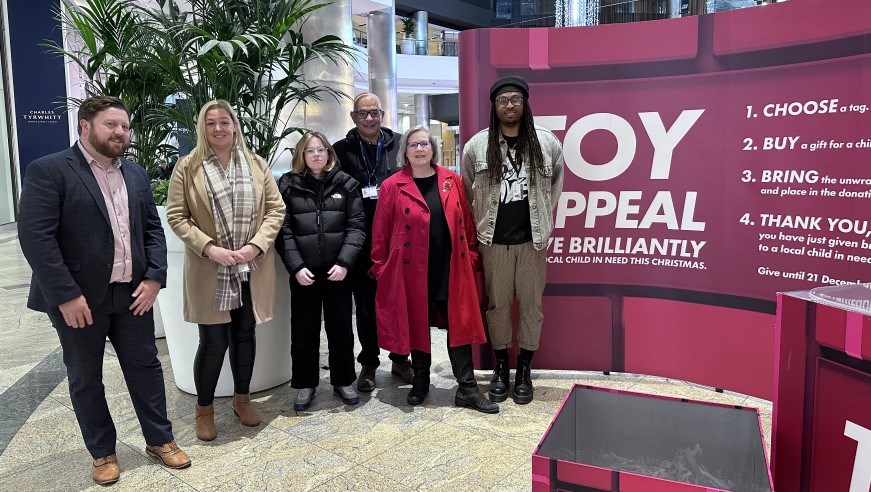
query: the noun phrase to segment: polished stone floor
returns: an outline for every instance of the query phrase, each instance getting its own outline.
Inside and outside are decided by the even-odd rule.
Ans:
[[[284,385],[252,396],[265,422],[255,429],[241,426],[231,410],[229,397],[216,400],[217,440],[207,443],[197,441],[193,429],[195,398],[176,388],[165,340],[157,340],[166,380],[168,408],[179,444],[190,454],[194,466],[183,470],[169,470],[153,464],[144,453],[144,443],[111,344],[107,345],[104,373],[105,392],[118,430],[118,457],[123,474],[112,490],[195,491],[229,490],[322,491],[521,491],[531,489],[530,456],[569,388],[575,383],[759,408],[768,448],[771,423],[771,402],[654,376],[561,371],[534,371],[535,401],[523,407],[506,401],[496,416],[453,407],[454,383],[444,347],[444,333],[433,331],[433,388],[425,405],[413,408],[404,404],[408,387],[389,374],[389,364],[382,364],[377,375],[379,388],[354,407],[344,406],[331,392],[325,370],[314,406],[302,413],[291,409],[295,391]],[[0,491],[70,491],[102,489],[90,479],[91,459],[84,447],[71,405],[57,336],[44,314],[28,311],[25,304],[31,274],[21,253],[14,227],[0,228],[0,470]],[[482,388],[486,389],[488,373],[476,373]]]

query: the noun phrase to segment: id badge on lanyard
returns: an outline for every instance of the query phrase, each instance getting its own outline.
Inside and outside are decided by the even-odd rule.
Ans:
[[[377,173],[377,169],[381,156],[383,148],[383,137],[380,131],[376,149],[375,162],[373,163],[370,161],[368,153],[364,147],[362,142],[359,141],[360,151],[367,168],[368,181],[368,185],[362,188],[362,195],[364,199],[378,199]]]
[[[511,184],[511,190],[512,200],[514,201],[523,200],[523,187],[522,183],[518,180]]]
[[[364,199],[378,199],[378,187],[374,185],[367,185],[362,188],[362,195]]]

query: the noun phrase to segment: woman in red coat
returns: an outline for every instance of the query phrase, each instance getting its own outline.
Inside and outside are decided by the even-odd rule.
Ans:
[[[410,405],[422,404],[429,390],[431,357],[430,325],[437,320],[448,329],[448,350],[454,375],[459,385],[454,404],[488,413],[498,413],[498,406],[483,396],[478,389],[473,370],[471,343],[484,343],[486,339],[479,308],[473,272],[479,265],[475,228],[460,176],[436,164],[438,158],[434,140],[426,127],[418,126],[403,134],[397,161],[403,169],[384,181],[379,191],[379,199],[372,231],[372,258],[374,265],[369,273],[379,282],[376,293],[376,316],[379,346],[394,353],[411,353],[414,378],[407,400]]]

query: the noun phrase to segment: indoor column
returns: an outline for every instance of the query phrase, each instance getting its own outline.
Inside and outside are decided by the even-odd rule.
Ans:
[[[422,125],[428,128],[430,123],[429,95],[425,94],[414,94],[415,125]]]
[[[370,12],[368,16],[367,30],[369,65],[369,90],[379,96],[385,113],[382,122],[383,126],[395,130],[397,123],[396,37],[394,8],[392,6],[382,10]]]
[[[413,13],[413,18],[415,22],[414,38],[416,47],[415,52],[418,55],[428,55],[428,13],[425,11],[417,11]]]
[[[677,18],[681,17],[681,0],[668,0],[667,5],[667,11],[669,18]]]
[[[313,11],[302,27],[302,33],[307,42],[330,34],[340,37],[344,44],[352,47],[353,39],[352,4],[351,0],[335,0],[325,6]],[[337,100],[326,95],[321,100],[307,106],[305,110],[305,127],[325,134],[330,141],[334,142],[344,137],[351,122],[348,115],[352,109],[352,100],[345,98]],[[302,66],[305,80],[316,85],[325,86],[344,93],[353,98],[354,94],[353,77],[353,65],[349,63],[336,63],[315,59]]]

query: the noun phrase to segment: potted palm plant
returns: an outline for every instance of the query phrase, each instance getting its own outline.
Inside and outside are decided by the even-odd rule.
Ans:
[[[299,105],[316,102],[326,97],[342,98],[346,95],[330,87],[302,78],[300,69],[308,61],[318,59],[347,64],[356,53],[336,35],[326,35],[314,40],[303,38],[300,27],[311,13],[328,5],[316,0],[153,0],[156,8],[135,0],[62,0],[65,7],[57,15],[62,26],[72,35],[66,47],[49,42],[45,44],[52,51],[67,58],[82,74],[87,96],[105,94],[121,97],[131,109],[132,157],[150,171],[157,156],[172,157],[178,153],[178,143],[194,127],[199,108],[211,99],[226,99],[237,110],[243,130],[252,149],[271,163],[281,150],[280,143],[291,133],[302,133],[305,129],[289,125],[286,115]]]
[[[410,17],[402,18],[402,31],[403,37],[401,47],[402,54],[415,54],[416,41],[414,38],[416,25],[414,19]]]

